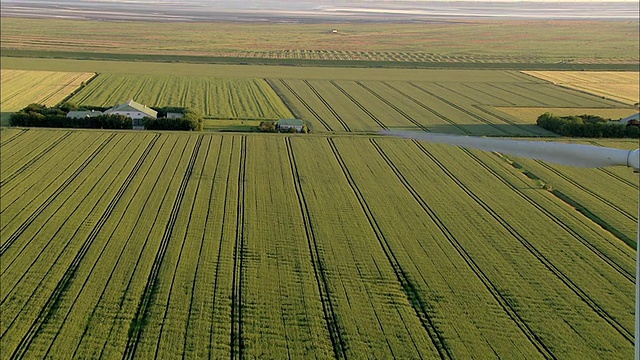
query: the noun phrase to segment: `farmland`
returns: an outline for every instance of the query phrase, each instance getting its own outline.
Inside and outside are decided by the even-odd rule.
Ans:
[[[552,82],[552,83],[624,102],[632,105],[640,102],[640,97],[639,88],[640,78],[638,72],[587,72],[555,71],[551,72],[547,71],[528,71],[524,73]]]
[[[34,358],[70,356],[81,358],[255,357],[288,358],[466,358],[470,356],[513,358],[575,357],[622,358],[631,356],[633,345],[633,268],[635,253],[632,246],[587,217],[566,200],[575,201],[624,234],[635,225],[633,197],[637,194],[637,176],[629,171],[569,169],[456,148],[367,135],[238,135],[3,129],[0,146],[2,195],[0,245],[2,285],[0,292],[1,339],[6,356]],[[523,173],[527,171],[563,193],[564,198]],[[611,145],[630,149],[636,142],[617,140]],[[619,211],[611,211],[611,203],[619,204]]]
[[[158,27],[156,22],[142,21],[128,21],[126,28],[102,21],[51,19],[27,19],[4,17],[1,25],[0,38],[4,54],[22,50],[32,51],[31,56],[40,57],[62,56],[68,54],[81,58],[98,54],[110,54],[115,59],[123,60],[132,55],[151,55],[160,62],[173,56],[191,56],[194,62],[198,57],[249,58],[335,61],[376,61],[383,65],[391,63],[504,63],[551,64],[568,61],[574,64],[600,63],[605,64],[638,64],[638,21],[519,20],[502,21],[459,19],[448,21],[423,22],[418,25],[410,23],[265,23],[167,22]]]
[[[43,71],[12,70],[2,68],[0,75],[2,90],[0,104],[3,113],[14,112],[22,108],[31,103],[39,103],[51,106],[57,104],[77,89],[84,83],[91,79],[96,74],[87,72],[65,72]]]
[[[258,79],[226,79],[202,77],[133,75],[101,74],[92,83],[69,100],[79,105],[112,106],[133,99],[149,106],[166,106],[189,107],[206,116],[230,119],[268,119],[291,118],[290,112],[264,80]]]

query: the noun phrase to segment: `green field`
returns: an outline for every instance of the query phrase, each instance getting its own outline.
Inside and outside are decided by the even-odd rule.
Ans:
[[[463,20],[416,23],[322,23],[314,24],[240,23],[174,22],[164,23],[127,21],[126,26],[111,22],[79,20],[3,18],[0,28],[1,48],[5,54],[22,50],[31,51],[30,56],[38,57],[63,56],[75,53],[74,57],[87,57],[105,54],[124,60],[132,55],[150,55],[157,60],[176,61],[175,56],[191,56],[180,61],[221,61],[225,58],[274,60],[369,61],[383,65],[387,63],[470,63],[475,64],[498,63],[521,63],[534,64],[567,62],[580,64],[599,63],[612,64],[621,63],[638,65],[638,21],[488,20]],[[338,34],[331,33],[331,29],[338,29]]]
[[[1,134],[1,233],[0,337],[5,355],[19,357],[130,358],[221,357],[318,358],[490,358],[627,358],[633,352],[634,244],[628,245],[541,184],[523,175],[527,171],[603,218],[605,222],[624,233],[635,225],[633,197],[637,195],[637,176],[629,171],[565,168],[521,161],[519,167],[498,155],[374,136],[293,136],[184,134],[176,133],[4,129]],[[636,142],[618,140],[613,145],[631,149]],[[615,202],[621,211],[612,211],[608,202]]]
[[[291,113],[265,81],[260,79],[235,79],[175,76],[125,75],[105,74],[99,76],[88,86],[68,100],[78,105],[111,106],[133,99],[148,106],[161,107],[165,106],[186,107],[191,108],[206,116],[210,116],[222,118],[263,119],[275,119],[292,117]]]

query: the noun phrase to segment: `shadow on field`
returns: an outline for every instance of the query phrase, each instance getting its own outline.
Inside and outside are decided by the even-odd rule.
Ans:
[[[534,124],[454,124],[430,124],[425,126],[430,132],[460,135],[487,136],[514,137],[557,137],[558,135],[543,129]],[[416,127],[390,127],[389,130],[418,131]]]

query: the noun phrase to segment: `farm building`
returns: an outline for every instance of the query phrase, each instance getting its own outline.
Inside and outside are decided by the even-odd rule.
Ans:
[[[620,124],[627,124],[631,121],[633,120],[637,121],[635,122],[640,121],[640,113],[636,113],[636,114],[630,116],[626,118],[621,119],[617,122]]]
[[[90,118],[99,116],[104,114],[100,111],[96,111],[93,110],[89,111],[71,111],[67,113],[66,117],[69,118]]]
[[[105,114],[115,114],[127,116],[134,120],[138,120],[147,117],[155,119],[157,118],[157,111],[154,110],[146,106],[131,100],[127,102],[116,106],[105,111]]]
[[[276,129],[279,131],[287,131],[292,128],[296,129],[297,132],[301,132],[303,131],[304,123],[301,119],[281,119],[277,121],[276,125]]]
[[[170,119],[179,119],[184,117],[184,115],[183,113],[169,112],[166,115],[167,118]]]

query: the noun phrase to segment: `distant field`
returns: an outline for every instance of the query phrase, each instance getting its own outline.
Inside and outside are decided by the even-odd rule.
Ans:
[[[307,121],[314,132],[340,132],[379,131],[383,129],[409,129],[472,135],[513,136],[552,136],[554,135],[536,126],[535,121],[545,109],[570,108],[577,112],[584,113],[596,108],[606,113],[627,116],[635,111],[622,103],[541,82],[516,72],[500,71],[474,72],[441,70],[429,78],[416,76],[414,81],[366,80],[361,81],[339,80],[303,80],[285,79],[269,80],[298,116]]]
[[[457,63],[553,63],[568,62],[580,64],[600,63],[609,64],[638,64],[638,41],[638,21],[576,21],[467,20],[413,24],[409,23],[321,23],[317,24],[247,23],[187,23],[127,22],[125,27],[118,22],[77,20],[2,18],[0,37],[2,50],[22,50],[116,54],[152,54],[158,56],[182,55],[212,57],[370,61],[398,63],[410,62]]]
[[[2,87],[0,105],[2,112],[13,112],[22,108],[31,103],[39,103],[51,106],[57,104],[81,86],[85,82],[92,78],[96,74],[88,72],[64,72],[42,71],[11,70],[2,68],[0,74],[0,86]]]
[[[206,116],[225,118],[258,119],[292,118],[292,115],[277,95],[263,79],[231,79],[206,77],[130,75],[101,74],[88,86],[69,100],[79,105],[110,106],[132,99],[149,106],[166,106],[189,107],[194,109]]]
[[[495,154],[366,135],[223,135],[173,133],[4,129],[0,146],[1,215],[0,254],[3,285],[0,289],[0,332],[4,355],[19,358],[231,358],[474,358],[629,358],[633,352],[634,248],[600,226],[606,223],[622,237],[635,236],[637,176],[627,169],[578,169],[517,160],[518,166]],[[633,141],[616,141],[614,145],[629,148],[638,145]],[[584,215],[584,208],[600,219],[596,224]]]
[[[640,72],[584,72],[562,71],[524,71],[524,73],[543,79],[556,84],[624,102],[632,105],[640,102]]]

